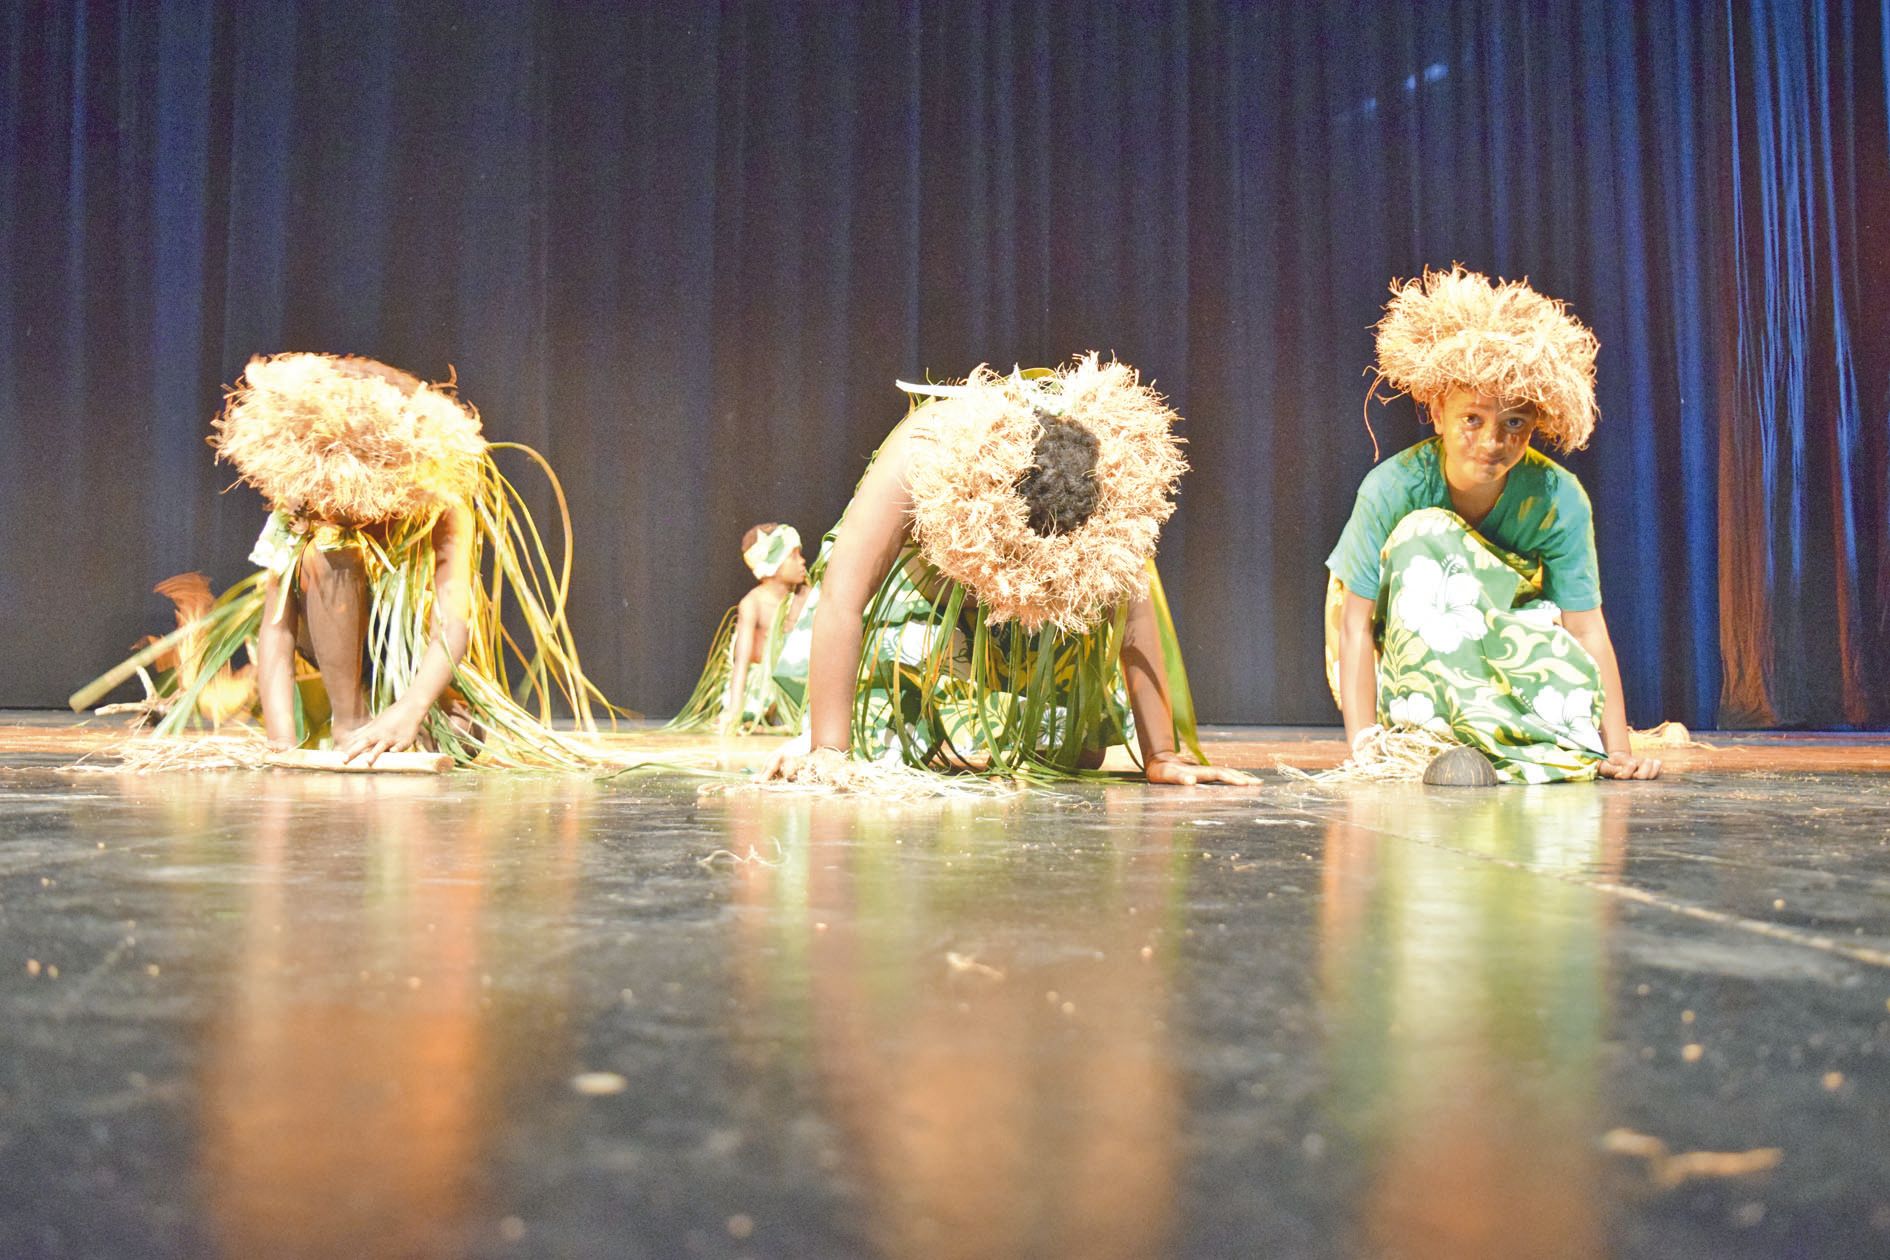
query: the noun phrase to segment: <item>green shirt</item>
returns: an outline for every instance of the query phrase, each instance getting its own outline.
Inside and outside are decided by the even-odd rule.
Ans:
[[[1600,607],[1601,597],[1590,500],[1574,475],[1532,447],[1508,476],[1499,500],[1476,529],[1487,541],[1540,567],[1543,595],[1565,611],[1586,611]],[[1433,437],[1381,463],[1363,478],[1350,519],[1325,565],[1353,594],[1376,600],[1380,585],[1380,553],[1393,528],[1407,513],[1435,506],[1454,511],[1442,465],[1440,440]]]

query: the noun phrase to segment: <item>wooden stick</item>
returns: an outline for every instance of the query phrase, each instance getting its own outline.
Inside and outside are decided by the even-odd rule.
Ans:
[[[69,707],[76,712],[84,710],[183,640],[189,633],[200,628],[201,618],[187,624],[147,645],[132,656],[71,695],[68,700]]]
[[[273,754],[265,761],[271,767],[296,770],[354,773],[441,774],[452,767],[452,757],[443,753],[418,751],[384,752],[370,766],[366,755],[345,763],[340,752],[330,749],[295,749]]]

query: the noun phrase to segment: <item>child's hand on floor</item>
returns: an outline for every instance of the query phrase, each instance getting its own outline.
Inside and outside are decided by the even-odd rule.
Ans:
[[[1155,755],[1146,766],[1146,779],[1152,784],[1188,786],[1213,783],[1237,786],[1255,785],[1257,781],[1254,777],[1241,771],[1226,767],[1199,764],[1173,751]]]
[[[337,746],[345,764],[365,756],[367,765],[372,766],[381,753],[403,751],[413,746],[418,740],[421,723],[421,716],[409,714],[403,706],[396,703],[365,725],[342,739]]]
[[[805,731],[782,745],[764,766],[758,777],[763,781],[792,781],[804,762],[808,760],[812,751],[810,737]]]
[[[1598,767],[1599,775],[1604,778],[1623,780],[1651,780],[1659,777],[1662,762],[1656,758],[1640,758],[1627,753],[1612,753]]]

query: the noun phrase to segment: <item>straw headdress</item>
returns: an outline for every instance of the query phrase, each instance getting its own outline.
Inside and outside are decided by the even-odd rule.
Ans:
[[[1392,297],[1377,328],[1377,372],[1393,388],[1429,404],[1457,386],[1512,403],[1522,401],[1536,406],[1539,432],[1565,450],[1585,447],[1596,423],[1595,362],[1598,344],[1592,332],[1569,314],[1564,303],[1538,293],[1524,281],[1496,281],[1458,265],[1447,271],[1427,269],[1420,278],[1391,284]]]
[[[224,411],[214,419],[210,445],[277,509],[331,521],[364,524],[432,513],[447,505],[471,499],[477,486],[485,447],[478,413],[458,399],[451,383],[400,385],[402,375],[369,360],[314,353],[286,353],[252,358],[238,382],[229,390]]]
[[[1072,633],[1089,629],[1114,605],[1140,594],[1161,526],[1174,511],[1174,488],[1186,465],[1172,427],[1177,415],[1126,364],[1102,362],[1092,353],[1050,373],[1001,375],[980,366],[962,386],[908,387],[914,392],[942,395],[915,414],[916,434],[933,440],[916,442],[909,480],[913,537],[925,559],[977,598],[990,625],[1015,620],[1032,633],[1047,623]],[[1099,443],[1093,472],[1098,498],[1090,518],[1065,532],[1041,534],[1032,529],[1018,483],[1032,470],[1035,447],[1050,417],[1081,427]]]

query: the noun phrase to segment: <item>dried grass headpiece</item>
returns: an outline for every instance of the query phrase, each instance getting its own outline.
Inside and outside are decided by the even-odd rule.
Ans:
[[[1457,386],[1511,403],[1523,400],[1536,406],[1539,432],[1565,450],[1585,447],[1596,424],[1595,363],[1598,343],[1592,332],[1569,313],[1564,303],[1536,292],[1524,281],[1496,281],[1458,265],[1448,271],[1426,270],[1421,278],[1391,284],[1392,297],[1377,328],[1377,373],[1396,390],[1429,404]]]
[[[214,420],[210,443],[274,508],[332,521],[366,524],[435,512],[446,505],[471,499],[477,485],[485,445],[477,412],[455,396],[452,383],[400,385],[401,374],[371,361],[312,352],[252,357],[239,381],[228,391],[225,409]]]
[[[1124,363],[1101,363],[1093,352],[1051,373],[1000,375],[981,365],[962,386],[904,386],[911,393],[936,395],[915,416],[917,437],[910,476],[913,536],[925,559],[980,600],[990,625],[1015,620],[1029,632],[1049,623],[1069,633],[1087,630],[1115,605],[1140,594],[1162,525],[1174,511],[1173,490],[1187,466],[1172,428],[1177,414]],[[1089,519],[1063,533],[1041,534],[1033,530],[1019,483],[1030,470],[1046,417],[1080,426],[1099,441],[1093,474],[1099,496]]]

